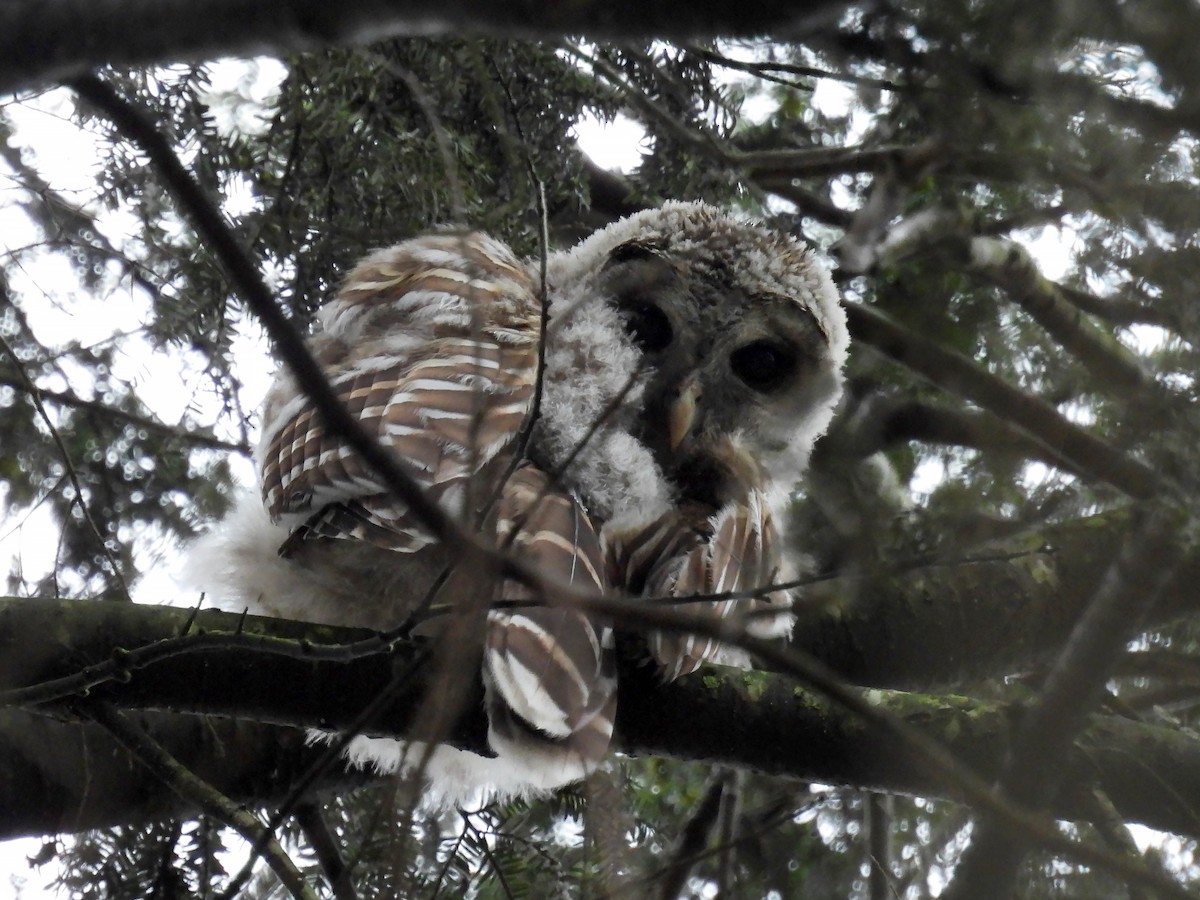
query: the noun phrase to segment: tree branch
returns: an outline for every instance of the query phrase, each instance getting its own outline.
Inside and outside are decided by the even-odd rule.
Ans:
[[[921,252],[934,250],[949,254],[955,262],[1000,288],[1056,341],[1086,366],[1099,384],[1108,384],[1113,391],[1151,393],[1157,386],[1135,355],[1089,320],[1076,304],[1069,302],[1058,285],[1045,278],[1025,248],[1009,239],[972,234],[974,224],[960,209],[928,208],[884,229],[878,229],[871,240],[854,240],[855,234],[849,232],[838,247],[842,268],[857,275],[877,267],[888,267]]]
[[[1047,447],[1049,453],[1060,453],[1090,479],[1108,483],[1134,498],[1145,499],[1161,490],[1160,477],[1152,470],[1066,419],[1044,401],[1026,394],[987,372],[969,359],[899,325],[878,310],[860,303],[850,303],[846,305],[851,333],[854,339],[869,345],[938,386],[972,401],[1013,424]]]
[[[651,669],[628,659],[621,668],[617,748],[630,752],[723,763],[768,773],[888,791],[962,799],[955,786],[921,756],[898,745],[889,730],[798,688],[790,678],[710,667],[701,676],[662,686]],[[1175,731],[1116,719],[1096,719],[1064,761],[1067,790],[1055,801],[1055,815],[1081,816],[1086,806],[1080,798],[1095,776],[1125,816],[1160,828],[1197,834],[1200,824],[1188,800],[1200,787],[1200,742]],[[209,692],[206,705],[228,715],[247,705],[240,692],[259,693],[255,704],[268,698],[279,706],[269,719],[302,718],[311,724],[335,725],[391,676],[393,661],[385,655],[352,664],[320,663],[300,691],[293,682],[295,670],[276,657],[240,667],[235,690],[218,680],[194,684],[196,672],[229,666],[229,658],[212,658],[200,669],[178,657],[169,667],[134,674],[129,683],[105,693],[110,702],[170,704],[190,696],[185,705],[195,709]],[[43,765],[55,765],[69,776],[38,803],[26,803],[29,785],[44,785],[53,776],[39,775],[31,783],[17,777],[0,777],[0,806],[40,832],[51,822],[100,822],[89,793],[98,776],[145,782],[136,771],[109,764],[98,769],[84,765],[91,755],[112,753],[79,726],[43,721],[38,732],[28,734],[29,714],[12,711],[0,717],[0,758],[19,775],[36,774]],[[946,742],[960,760],[987,777],[997,774],[1003,758],[1012,717],[1003,707],[967,700],[875,691],[869,694],[873,706],[930,738]],[[215,734],[204,746],[223,755],[226,764],[188,764],[234,799],[257,796],[240,761],[245,750],[229,732],[236,723],[208,722]],[[264,766],[297,772],[293,754],[304,749],[295,731],[272,731],[258,726],[243,739],[274,741],[273,735],[290,735],[273,752],[258,756]],[[116,786],[95,784],[94,789],[110,799],[104,814],[134,818],[140,813],[132,799],[155,791],[149,784],[130,794],[130,808],[112,804]],[[175,616],[173,634],[187,614],[185,610],[149,610],[156,615]],[[331,681],[335,685],[297,700],[309,683],[318,687]],[[403,734],[393,729],[402,717],[395,716],[385,732],[377,722],[374,733]],[[71,770],[58,755],[68,749],[79,763]],[[115,608],[117,604],[68,603],[46,605]],[[54,740],[55,728],[84,738]],[[194,742],[194,732],[177,732],[177,739]],[[74,658],[73,648],[59,644],[60,655]],[[183,747],[183,758],[196,758],[196,748]],[[481,703],[468,715],[484,721]],[[17,834],[7,821],[2,833]]]
[[[1114,391],[1147,394],[1155,392],[1157,386],[1135,355],[1085,317],[1079,307],[1065,299],[1059,286],[1044,277],[1026,249],[1013,241],[992,237],[974,236],[967,241],[970,268],[980,273],[1001,288],[1063,347],[1086,366],[1099,384],[1109,384]]]
[[[948,408],[916,400],[883,402],[880,409],[873,409],[870,421],[856,433],[856,451],[864,456],[887,449],[901,442],[913,441],[978,449],[985,453],[1016,454],[1026,459],[1037,460],[1075,475],[1083,474],[1070,459],[1012,425],[1006,420],[987,411]]]
[[[262,844],[265,859],[295,900],[317,900],[317,895],[307,884],[295,865],[276,839],[253,814],[236,804],[183,765],[145,732],[106,703],[91,702],[85,705],[85,714],[103,728],[127,751],[149,770],[156,779],[185,800],[237,831],[245,840]]]
[[[934,558],[910,565],[817,582],[803,589],[804,611],[792,644],[858,684],[919,690],[1024,671],[1044,663],[1064,643],[1130,529],[1131,512],[1127,509],[1026,531],[973,550],[972,558]],[[37,703],[127,678],[130,671],[188,652],[206,660],[189,676],[208,680],[228,670],[227,686],[243,697],[242,715],[260,716],[280,702],[269,693],[257,699],[236,654],[286,656],[294,693],[342,689],[314,681],[309,667],[321,661],[351,662],[388,651],[392,644],[373,632],[322,629],[251,617],[233,621],[214,610],[197,613],[191,631],[185,633],[181,610],[141,606],[122,611],[119,605],[40,601],[0,601],[0,639],[10,649],[0,656],[0,690],[68,677],[57,689],[14,697],[8,702]],[[1195,584],[1200,582],[1200,556],[1192,556],[1168,584],[1148,626],[1164,624],[1198,608]],[[63,649],[55,636],[68,634],[77,653],[68,667],[51,666]]]
[[[1183,529],[1178,517],[1160,509],[1153,510],[1111,567],[1046,678],[1040,696],[1022,718],[999,780],[999,789],[1025,807],[1041,806],[1058,790],[1058,761],[1068,752],[1090,709],[1096,704],[1123,648],[1135,633],[1139,622],[1153,606],[1159,591],[1173,573],[1179,557],[1174,535]],[[1001,900],[1010,896],[1017,870],[1031,843],[1025,835],[1016,833],[990,815],[983,815],[962,858],[947,898],[993,898]]]
[[[352,0],[333,6],[321,0],[195,0],[115,0],[81,4],[67,0],[12,0],[0,5],[0,95],[53,80],[65,80],[104,65],[131,66],[241,55],[284,54],[339,44],[367,42],[392,37],[454,33],[533,38],[585,33],[594,39],[693,38],[704,36],[757,36],[770,33],[798,36],[830,25],[848,4],[845,0],[809,0],[801,6],[787,0],[769,0],[755,5],[732,5],[716,0],[589,0],[564,4],[498,3],[485,0]]]
[[[889,163],[903,169],[922,164],[929,154],[928,145],[912,147],[899,145],[886,146],[836,147],[813,146],[798,149],[743,151],[710,131],[682,121],[639,88],[627,81],[617,67],[598,55],[585,53],[577,48],[568,48],[575,56],[591,65],[593,69],[629,100],[632,107],[648,121],[665,129],[672,137],[698,154],[732,170],[741,171],[747,178],[782,179],[873,171]]]

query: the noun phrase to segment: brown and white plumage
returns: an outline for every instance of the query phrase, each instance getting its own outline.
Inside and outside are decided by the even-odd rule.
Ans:
[[[422,486],[443,504],[459,503],[470,483],[511,446],[529,411],[537,368],[540,315],[529,274],[504,245],[478,234],[432,236],[373,254],[352,271],[338,298],[321,312],[322,330],[312,344],[339,398],[371,435],[393,449]],[[283,375],[267,398],[259,457],[263,498],[270,517],[292,523],[301,521],[299,537],[353,538],[401,552],[414,552],[433,539],[337,436],[326,434],[310,401]]]
[[[429,494],[464,523],[574,592],[674,598],[759,590],[792,577],[778,530],[778,503],[792,487],[836,403],[846,343],[845,320],[827,273],[799,243],[701,204],[668,204],[605,228],[573,250],[551,256],[546,286],[550,316],[540,417],[524,443],[537,377],[542,307],[535,271],[495,240],[475,233],[426,236],[371,255],[350,274],[338,297],[323,309],[312,347],[339,396],[369,432],[392,449]],[[263,507],[247,503],[201,551],[197,565],[258,612],[389,630],[433,603],[424,632],[437,636],[438,610],[483,610],[482,663],[494,759],[441,748],[428,759],[435,790],[454,800],[485,784],[508,794],[550,788],[581,777],[602,759],[611,736],[616,696],[611,633],[605,624],[507,578],[483,585],[453,576],[455,559],[321,420],[309,401],[282,372],[266,401],[259,455]],[[687,674],[708,660],[746,664],[745,655],[703,636],[666,633],[650,636],[650,652],[669,679]],[[753,598],[681,604],[706,616],[753,612],[745,627],[757,635],[782,635],[790,625],[787,590],[767,591]],[[398,741],[362,737],[349,750],[353,759],[390,770],[426,757]]]

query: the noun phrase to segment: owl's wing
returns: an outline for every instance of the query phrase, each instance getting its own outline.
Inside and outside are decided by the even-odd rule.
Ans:
[[[483,527],[550,581],[597,594],[605,590],[603,556],[596,531],[575,498],[552,488],[546,476],[528,465],[506,477],[531,405],[537,374],[541,308],[530,277],[510,258],[494,259],[492,242],[467,236],[448,246],[443,239],[420,239],[396,249],[397,257],[355,272],[343,293],[353,300],[332,314],[347,319],[369,304],[378,325],[361,345],[331,342],[316,347],[328,357],[327,373],[336,394],[368,432],[394,451],[422,487],[452,512],[480,517]],[[526,767],[531,785],[552,786],[582,777],[603,757],[610,740],[615,709],[615,681],[611,634],[580,612],[554,606],[554,597],[536,597],[514,580],[481,586],[486,598],[501,605],[488,613],[483,659],[492,747],[518,767]],[[281,552],[288,556],[305,541],[356,541],[407,554],[433,543],[435,537],[392,495],[337,434],[328,432],[308,398],[295,394],[268,406],[267,438],[260,460],[264,502],[273,518],[293,525]],[[416,306],[432,338],[418,343],[395,320],[379,319],[377,312]],[[438,597],[438,607],[477,603],[479,597]]]
[[[488,688],[492,746],[527,745],[531,727],[564,757],[560,765],[577,767],[582,776],[604,757],[612,734],[616,700],[616,681],[612,631],[581,611],[554,604],[554,597],[539,597],[525,585],[509,579],[500,588],[501,607],[490,611],[484,654],[485,684]],[[507,481],[499,505],[496,530],[502,544],[552,584],[566,585],[576,592],[598,596],[606,590],[605,561],[599,535],[575,497],[554,488],[546,475],[532,466],[524,466]]]
[[[751,490],[745,500],[727,504],[700,529],[684,515],[668,515],[647,528],[613,542],[618,556],[614,563],[621,573],[618,577],[647,598],[687,598],[738,592],[762,592],[752,597],[675,603],[671,607],[718,620],[734,614],[745,617],[747,631],[756,636],[780,636],[788,631],[792,623],[790,590],[763,590],[791,579],[792,571],[781,553],[778,534],[770,509],[760,491]],[[650,651],[667,681],[691,673],[708,661],[747,666],[747,655],[709,636],[684,632],[654,632],[649,635]]]
[[[452,512],[464,514],[473,493],[476,500],[497,487],[479,476],[499,469],[492,463],[514,443],[530,410],[537,370],[540,307],[530,277],[481,236],[469,235],[455,239],[456,254],[444,251],[445,238],[417,239],[395,249],[406,251],[396,262],[356,270],[337,302],[347,309],[337,315],[375,317],[352,346],[331,339],[317,348],[334,358],[325,371],[338,397],[367,432],[393,451],[417,482]],[[265,444],[260,453],[262,494],[269,514],[293,528],[285,554],[300,541],[316,538],[339,538],[363,541],[401,552],[416,551],[434,539],[336,433],[328,432],[308,397],[296,394],[269,407]],[[419,301],[430,316],[402,315]],[[416,341],[408,330],[423,329],[429,339]],[[442,252],[421,254],[423,243]],[[485,321],[503,312],[506,321]]]

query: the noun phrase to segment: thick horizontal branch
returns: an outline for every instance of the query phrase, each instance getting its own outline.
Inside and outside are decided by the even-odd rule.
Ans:
[[[803,690],[785,677],[710,668],[702,676],[660,686],[645,669],[639,681],[623,670],[617,725],[622,749],[635,755],[654,755],[732,765],[764,773],[896,793],[960,800],[942,778],[883,732]],[[1200,786],[1200,742],[1176,731],[1113,717],[1094,717],[1075,748],[1062,760],[1063,789],[1053,813],[1061,818],[1081,818],[1088,808],[1080,791],[1095,780],[1109,793],[1125,818],[1176,833],[1193,834],[1200,828],[1200,807],[1193,801]],[[946,697],[873,690],[868,695],[877,706],[926,735],[944,743],[962,763],[987,780],[999,774],[1016,714],[1011,708],[960,697]]]
[[[566,34],[585,34],[593,38],[692,38],[718,36],[801,35],[829,24],[848,4],[842,0],[808,0],[804,4],[775,0],[749,5],[707,0],[587,0],[562,4],[476,0],[351,0],[335,4],[314,0],[106,0],[80,4],[71,0],[11,0],[0,5],[0,94],[54,80],[64,80],[104,65],[129,66],[208,59],[230,55],[284,54],[338,44],[363,42],[395,36],[425,36],[442,33],[469,33],[519,37],[560,37]]]
[[[986,545],[970,547],[967,559],[947,553],[900,570],[866,571],[810,585],[802,594],[803,610],[792,644],[859,685],[921,690],[1024,671],[1046,662],[1063,644],[1132,526],[1133,511],[1115,511],[1012,535]],[[114,646],[127,650],[109,669],[110,678],[133,648],[153,643],[179,626],[179,611],[167,608],[41,601],[0,601],[0,690],[79,671],[82,660],[109,660]],[[1200,557],[1192,557],[1166,587],[1148,627],[1173,621],[1200,608],[1194,585],[1200,582]],[[264,715],[279,702],[269,692],[255,710],[253,689],[243,673],[211,663],[212,656],[197,656],[195,678],[227,678],[227,686],[241,689],[246,715]],[[312,683],[304,660],[320,656],[312,646],[303,653],[294,652],[296,691],[339,691],[340,683]],[[65,671],[48,668],[63,652],[58,634],[69,634],[78,653]],[[258,619],[248,618],[236,642],[249,649],[266,649],[255,644]],[[202,613],[190,635],[214,628]],[[73,690],[99,682],[94,679],[68,687]],[[289,635],[275,622],[271,634]],[[375,650],[382,645],[374,641],[363,646]]]
[[[626,658],[620,674],[618,749],[634,755],[657,755],[733,765],[770,774],[958,800],[943,776],[897,742],[891,733],[799,688],[792,679],[775,675],[714,668],[665,686],[651,669]],[[240,649],[170,657],[150,668],[129,670],[127,679],[91,691],[117,705],[207,711],[223,718],[151,716],[148,724],[155,739],[225,794],[242,802],[271,802],[286,793],[288,780],[314,760],[294,729],[231,721],[233,717],[334,727],[348,723],[410,659],[414,649],[402,643],[393,654],[377,654],[348,662],[310,661]],[[0,720],[0,836],[87,827],[181,810],[180,801],[170,799],[94,727],[9,709]],[[1053,812],[1069,819],[1087,812],[1080,798],[1095,777],[1126,818],[1171,831],[1200,835],[1200,822],[1188,799],[1200,792],[1200,743],[1174,731],[1116,719],[1096,718],[1064,763],[1066,788]],[[42,612],[47,630],[24,635],[23,669],[62,673],[106,647],[134,647],[155,633],[165,641],[180,633],[190,617],[185,610],[87,602],[7,601],[0,627],[0,643],[13,649],[11,626],[32,624]],[[946,744],[965,764],[987,779],[999,772],[1013,716],[1006,708],[963,699],[870,690],[868,700],[913,728]],[[248,618],[244,626],[250,633],[356,639],[360,633]],[[403,735],[420,699],[413,692],[367,726],[371,734]],[[482,704],[474,704],[456,730],[454,742],[471,747],[483,724]],[[192,627],[237,629],[239,616],[203,612]],[[344,785],[348,776],[335,770],[334,782]],[[5,660],[5,688],[14,673]],[[113,640],[124,629],[126,641]]]

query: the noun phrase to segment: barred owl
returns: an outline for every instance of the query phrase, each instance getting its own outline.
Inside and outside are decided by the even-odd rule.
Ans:
[[[680,598],[767,588],[792,576],[779,534],[780,504],[794,485],[837,403],[848,340],[844,314],[827,271],[799,242],[700,203],[670,203],[617,222],[549,260],[544,291],[537,263],[519,260],[504,244],[478,233],[440,233],[376,252],[354,268],[337,297],[322,309],[311,347],[337,393],[364,427],[388,446],[443,509],[537,569],[548,582],[586,592],[648,598]],[[457,571],[451,554],[322,421],[285,369],[280,371],[265,403],[258,455],[262,497],[248,500],[193,555],[193,564],[229,603],[288,618],[389,629],[422,611],[424,632],[437,636],[441,611],[474,602],[484,613],[481,640],[491,759],[444,746],[429,754],[397,740],[359,736],[347,752],[353,760],[390,772],[422,762],[433,791],[451,803],[482,787],[504,795],[542,792],[584,776],[603,757],[612,732],[616,693],[610,626],[511,580]],[[666,678],[680,677],[707,661],[748,665],[743,653],[695,634],[651,634],[648,650]],[[742,600],[695,600],[680,605],[704,616],[756,611],[744,621],[756,636],[782,636],[791,626],[790,593],[782,588]],[[544,347],[540,347],[544,296],[548,312]]]

